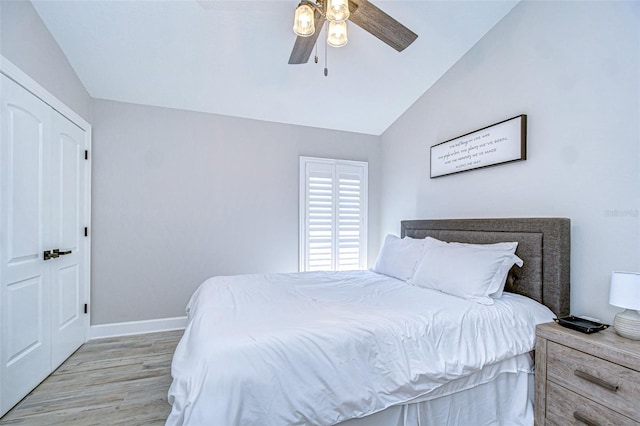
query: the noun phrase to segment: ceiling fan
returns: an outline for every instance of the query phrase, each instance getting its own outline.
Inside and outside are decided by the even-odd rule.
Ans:
[[[307,63],[325,20],[328,24],[328,44],[335,47],[343,46],[347,42],[346,23],[347,19],[398,51],[402,51],[412,43],[419,36],[367,0],[302,0],[296,10],[294,30],[298,34],[289,59],[289,64],[300,64]]]

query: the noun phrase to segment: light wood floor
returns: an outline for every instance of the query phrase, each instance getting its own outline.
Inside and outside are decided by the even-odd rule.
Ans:
[[[11,424],[35,426],[60,424],[65,426],[80,425],[163,425],[170,411],[166,393],[171,383],[170,368],[173,353],[183,331],[165,332],[90,341],[80,348],[52,374],[15,407],[0,419],[0,425]]]

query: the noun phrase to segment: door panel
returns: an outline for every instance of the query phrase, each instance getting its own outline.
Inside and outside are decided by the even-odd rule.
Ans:
[[[45,121],[48,114],[48,109],[30,112],[23,105],[29,106],[26,101],[24,105],[14,103],[6,105],[7,123],[7,191],[6,197],[7,207],[7,231],[9,235],[9,245],[8,262],[13,263],[32,262],[38,260],[40,250],[42,246],[43,228],[43,171],[41,167],[44,147],[43,142],[44,132],[48,131]]]
[[[80,311],[78,307],[81,303],[80,296],[80,281],[78,265],[73,265],[58,270],[58,281],[54,288],[57,288],[56,303],[59,307],[57,310],[57,318],[54,318],[55,324],[60,331],[68,327],[73,327],[75,321],[82,320]]]
[[[57,208],[57,212],[54,212],[57,224],[54,229],[59,231],[55,238],[61,249],[79,249],[80,241],[80,230],[83,224],[81,215],[82,193],[81,185],[83,181],[81,174],[83,170],[84,133],[69,122],[63,116],[54,117],[54,131],[59,132],[54,135],[55,141],[53,148],[57,151],[54,155],[52,167],[54,171],[57,185],[57,189],[54,204]]]
[[[45,321],[42,315],[43,293],[43,284],[40,277],[34,277],[14,283],[7,284],[7,303],[6,328],[8,337],[6,364],[11,367],[22,359],[30,356],[34,351],[38,351],[42,347]]]
[[[37,98],[4,76],[0,76],[1,94],[0,113],[0,157],[2,161],[0,169],[0,258],[0,346],[0,406],[1,413],[13,405],[50,373],[51,363],[50,315],[50,273],[42,254],[44,247],[50,243],[50,221],[48,200],[45,195],[49,192],[47,173],[49,150],[47,140],[51,131],[50,122],[51,109]]]
[[[41,276],[28,279],[8,285],[5,294],[8,308],[3,319],[3,330],[7,335],[9,344],[3,350],[2,375],[2,396],[3,412],[18,402],[45,378],[50,372],[50,334],[48,329],[49,321],[48,317],[49,313],[48,305],[45,301],[48,286]]]

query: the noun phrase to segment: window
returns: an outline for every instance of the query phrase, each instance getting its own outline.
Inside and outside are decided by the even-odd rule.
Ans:
[[[300,271],[337,270],[365,269],[366,265],[367,227],[367,198],[368,164],[363,162],[304,157],[300,157]]]

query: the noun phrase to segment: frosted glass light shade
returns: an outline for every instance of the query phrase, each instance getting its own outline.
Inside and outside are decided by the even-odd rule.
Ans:
[[[613,272],[611,276],[610,298],[609,303],[614,306],[625,308],[626,310],[615,315],[614,322],[614,328],[618,334],[624,337],[635,340],[640,340],[640,307],[640,274],[629,272]]]
[[[315,30],[314,14],[314,10],[308,5],[304,4],[300,4],[296,9],[295,14],[293,30],[299,36],[304,37],[308,37],[314,34]]]
[[[347,44],[348,40],[347,30],[347,26],[346,21],[329,21],[327,41],[328,44],[333,47],[341,47]]]
[[[348,0],[328,0],[326,12],[326,18],[331,21],[344,21],[348,19],[350,15],[348,4]]]

